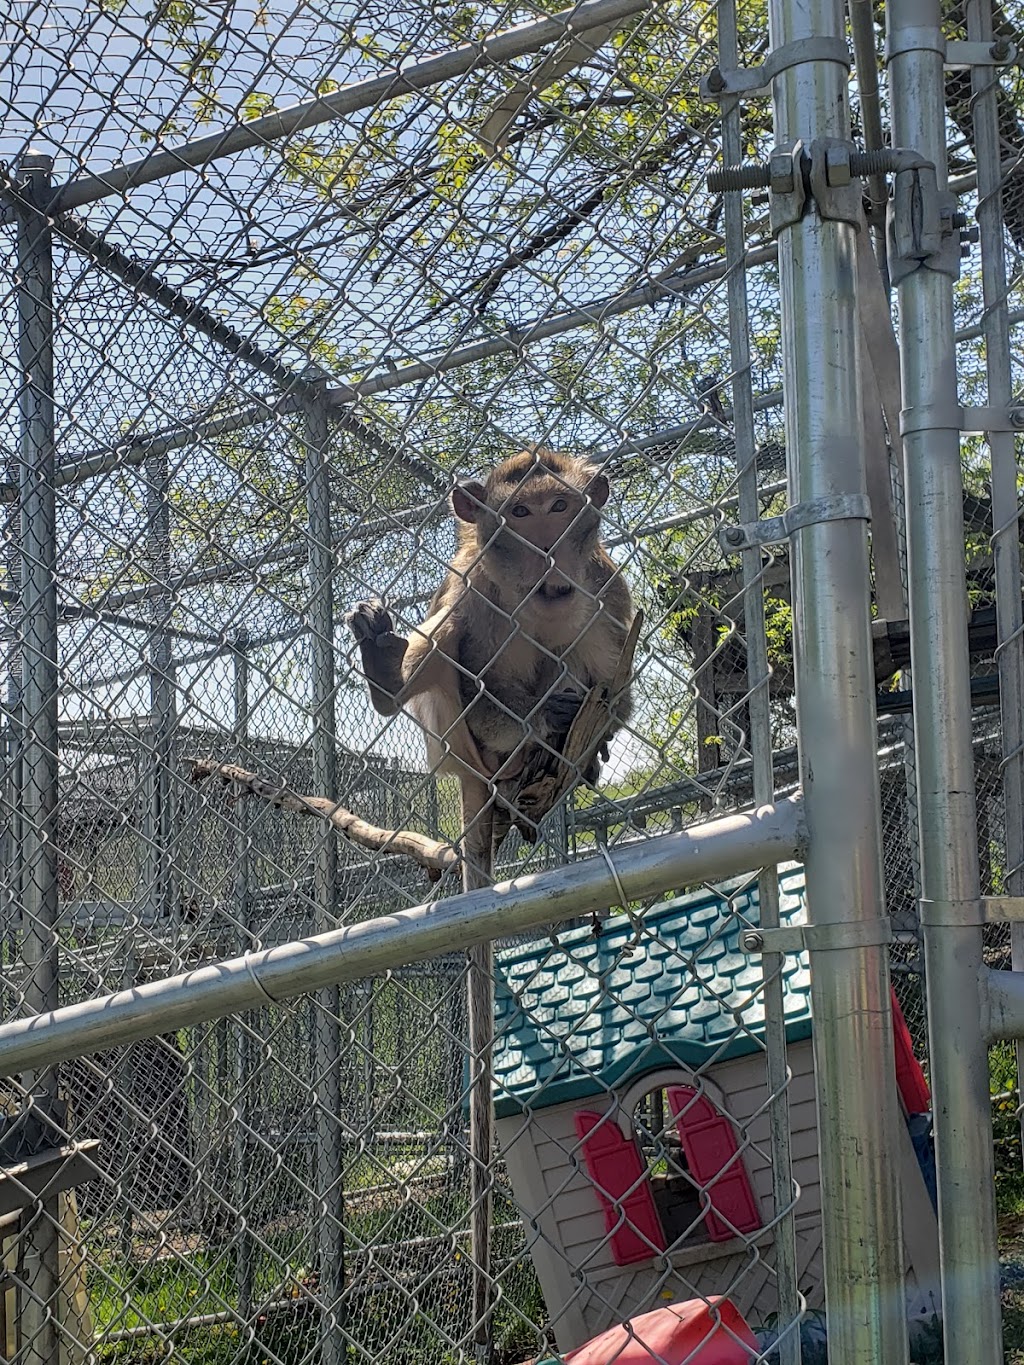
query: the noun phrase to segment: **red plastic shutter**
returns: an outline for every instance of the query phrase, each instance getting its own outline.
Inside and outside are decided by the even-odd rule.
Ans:
[[[575,1115],[576,1134],[581,1140],[585,1164],[605,1213],[606,1230],[610,1233],[610,1247],[615,1264],[621,1266],[649,1260],[667,1246],[656,1209],[644,1162],[636,1138],[624,1136],[615,1120],[593,1111],[578,1111]]]
[[[677,1129],[691,1175],[696,1182],[706,1188],[711,1205],[705,1221],[709,1238],[716,1242],[730,1239],[739,1233],[750,1232],[762,1226],[758,1205],[742,1161],[737,1157],[719,1179],[715,1179],[739,1149],[732,1123],[707,1098],[691,1086],[670,1087],[667,1092],[671,1113],[676,1119]]]
[[[895,1068],[898,1088],[903,1105],[908,1114],[926,1113],[931,1109],[930,1091],[922,1069],[914,1053],[911,1037],[896,995],[891,992],[894,1033]]]

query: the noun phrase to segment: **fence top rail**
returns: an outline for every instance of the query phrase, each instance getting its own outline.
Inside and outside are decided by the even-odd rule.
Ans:
[[[244,1010],[278,1004],[326,985],[374,976],[395,967],[616,906],[622,894],[639,902],[698,881],[719,880],[802,856],[805,836],[802,801],[797,795],[637,843],[611,853],[396,912],[386,916],[228,960],[0,1026],[0,1075],[11,1075]]]
[[[187,170],[196,170],[212,161],[281,140],[310,128],[412,93],[419,93],[485,65],[498,65],[539,50],[567,36],[610,25],[617,26],[648,8],[651,0],[586,0],[543,19],[523,24],[408,65],[401,64],[382,76],[344,86],[338,90],[180,144],[97,172],[85,172],[57,188],[48,212],[63,213]]]

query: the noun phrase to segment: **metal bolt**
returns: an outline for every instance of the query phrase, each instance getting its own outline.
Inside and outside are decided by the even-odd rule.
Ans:
[[[706,74],[706,85],[709,92],[717,94],[723,92],[727,87],[727,82],[719,67],[715,67]]]
[[[761,933],[756,931],[744,931],[741,935],[740,939],[742,950],[749,952],[757,952],[762,950],[764,941]]]
[[[783,150],[772,154],[769,161],[769,184],[772,191],[777,194],[785,194],[792,193],[795,187],[794,178],[794,160],[791,154]]]
[[[759,164],[726,167],[709,173],[707,180],[708,189],[714,192],[767,188],[770,182],[767,169]]]
[[[1012,52],[1012,46],[1008,40],[1004,38],[1000,38],[993,42],[989,50],[991,58],[997,62],[1007,62]]]
[[[967,228],[968,224],[968,217],[966,213],[960,212],[955,212],[952,216],[951,222],[953,229],[961,230]]]
[[[1010,425],[1015,429],[1024,429],[1024,408],[1009,408],[1009,417]]]
[[[739,527],[727,527],[724,532],[724,538],[727,543],[731,545],[743,545],[745,538],[743,528]]]

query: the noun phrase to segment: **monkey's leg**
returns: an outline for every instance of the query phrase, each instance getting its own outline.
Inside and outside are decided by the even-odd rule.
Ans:
[[[493,1118],[492,1073],[494,1002],[492,945],[488,942],[469,949],[467,978],[470,1091],[470,1214],[473,1273],[473,1324],[478,1358],[489,1355],[492,1303],[491,1244],[493,1220]],[[462,779],[464,890],[469,891],[490,885],[493,873],[492,848],[495,815],[488,785],[481,779],[466,777]]]
[[[377,712],[385,716],[394,715],[400,708],[404,684],[403,665],[410,642],[395,632],[392,619],[381,600],[359,603],[345,618],[360,650],[362,669],[368,683],[371,702]]]

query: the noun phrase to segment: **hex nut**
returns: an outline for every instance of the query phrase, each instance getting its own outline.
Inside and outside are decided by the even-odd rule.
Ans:
[[[773,193],[780,194],[792,193],[794,189],[794,165],[792,156],[786,152],[778,152],[771,155],[769,161],[769,170],[770,188]]]

